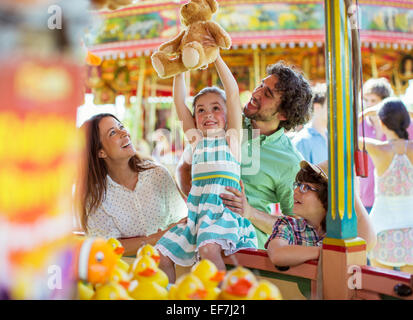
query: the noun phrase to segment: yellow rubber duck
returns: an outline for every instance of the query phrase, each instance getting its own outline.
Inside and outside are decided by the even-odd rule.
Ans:
[[[89,283],[87,283],[83,281],[78,281],[78,298],[81,300],[91,300],[93,296],[95,293],[93,286]]]
[[[168,296],[168,291],[163,287],[158,284],[159,283],[148,281],[143,281],[133,280],[130,285],[128,290],[129,294],[133,299],[138,300],[167,300]]]
[[[245,268],[239,266],[232,270],[228,272],[224,280],[219,298],[219,299],[224,300],[247,300],[251,289],[252,289],[257,285],[257,281],[255,277],[251,271]]]
[[[219,271],[213,262],[207,259],[203,259],[194,265],[191,269],[191,273],[198,277],[202,282],[207,293],[206,300],[216,300],[218,297],[221,291],[218,287],[219,283],[224,279],[225,275],[225,271]]]
[[[80,244],[77,259],[77,269],[78,279],[85,281],[93,285],[100,283],[103,284],[109,281],[115,269],[117,258],[114,253],[111,246],[102,238],[85,238]]]
[[[257,283],[259,284],[251,290],[248,296],[249,301],[250,300],[282,300],[282,296],[277,286],[270,282],[266,280],[261,280]]]
[[[174,285],[171,286],[169,292],[169,300],[205,300],[207,293],[200,279],[191,273],[181,276]]]
[[[128,272],[130,267],[128,263],[121,259],[124,252],[124,248],[121,243],[120,241],[115,238],[111,238],[109,239],[108,239],[107,243],[113,247],[114,252],[118,258],[117,264],[117,268],[118,267],[126,272]]]
[[[150,257],[156,262],[157,266],[159,266],[160,258],[160,256],[158,251],[156,248],[149,244],[147,244],[138,249],[136,257],[138,258],[138,257],[146,255]]]
[[[131,274],[128,273],[123,270],[123,269],[116,267],[114,271],[110,280],[118,283],[124,287],[126,289],[128,289],[132,278]]]
[[[96,289],[94,296],[93,295],[92,300],[133,300],[130,296],[127,291],[123,286],[118,283],[111,281],[107,283],[102,285],[97,286]]]
[[[166,274],[160,269],[158,267],[153,259],[148,256],[140,256],[134,263],[133,273],[132,277],[140,282],[154,282],[161,286],[161,287],[166,288],[169,283],[169,280]]]

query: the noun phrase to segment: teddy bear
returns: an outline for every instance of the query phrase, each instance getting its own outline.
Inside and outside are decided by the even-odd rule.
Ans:
[[[218,24],[211,20],[212,16],[218,9],[218,4],[216,0],[190,0],[189,2],[181,6],[180,11],[181,22],[184,27],[182,31],[173,39],[164,43],[160,46],[158,51],[151,56],[152,64],[159,77],[164,79],[189,70],[205,68],[211,63],[215,61],[219,53],[220,48],[229,49],[231,45],[231,39],[228,33]],[[202,45],[206,39],[214,39],[212,45]]]

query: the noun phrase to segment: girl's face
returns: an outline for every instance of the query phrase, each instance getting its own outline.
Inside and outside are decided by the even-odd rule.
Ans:
[[[198,129],[206,136],[207,130],[226,129],[226,105],[223,99],[219,94],[212,93],[208,93],[199,97],[195,106],[195,122]]]
[[[324,208],[322,203],[318,197],[317,192],[312,190],[308,187],[310,187],[317,190],[317,186],[311,183],[305,183],[305,182],[301,183],[308,186],[306,193],[301,191],[299,186],[294,189],[294,200],[293,213],[298,216],[307,220],[311,225],[315,226],[319,226],[323,220],[326,215],[326,211]]]
[[[136,151],[130,139],[130,135],[120,122],[118,122],[115,118],[108,116],[109,117],[102,118],[99,123],[99,133],[100,139],[102,146],[98,153],[99,158],[115,160],[128,159],[135,155]]]

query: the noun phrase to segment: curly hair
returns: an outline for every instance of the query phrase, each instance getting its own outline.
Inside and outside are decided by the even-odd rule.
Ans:
[[[306,183],[310,183],[315,185],[318,188],[317,195],[318,198],[322,204],[324,209],[328,212],[328,181],[327,183],[320,174],[311,169],[307,168],[303,168],[297,173],[296,178],[296,182]],[[321,223],[321,227],[326,231],[326,216]]]
[[[294,68],[287,65],[282,61],[281,61],[267,67],[267,75],[275,75],[278,79],[275,90],[282,93],[279,111],[285,116],[287,120],[281,120],[279,126],[285,128],[286,131],[294,128],[299,125],[304,124],[309,121],[313,110],[312,103],[312,91],[309,83],[300,72],[296,71]]]

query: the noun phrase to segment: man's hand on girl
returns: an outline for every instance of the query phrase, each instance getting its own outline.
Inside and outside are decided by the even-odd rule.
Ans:
[[[239,214],[245,218],[250,219],[251,215],[251,207],[248,203],[245,193],[244,185],[242,181],[240,181],[241,191],[235,188],[229,187],[224,188],[234,195],[230,195],[225,193],[220,194],[221,199],[222,198],[224,205],[228,207],[232,211]]]

